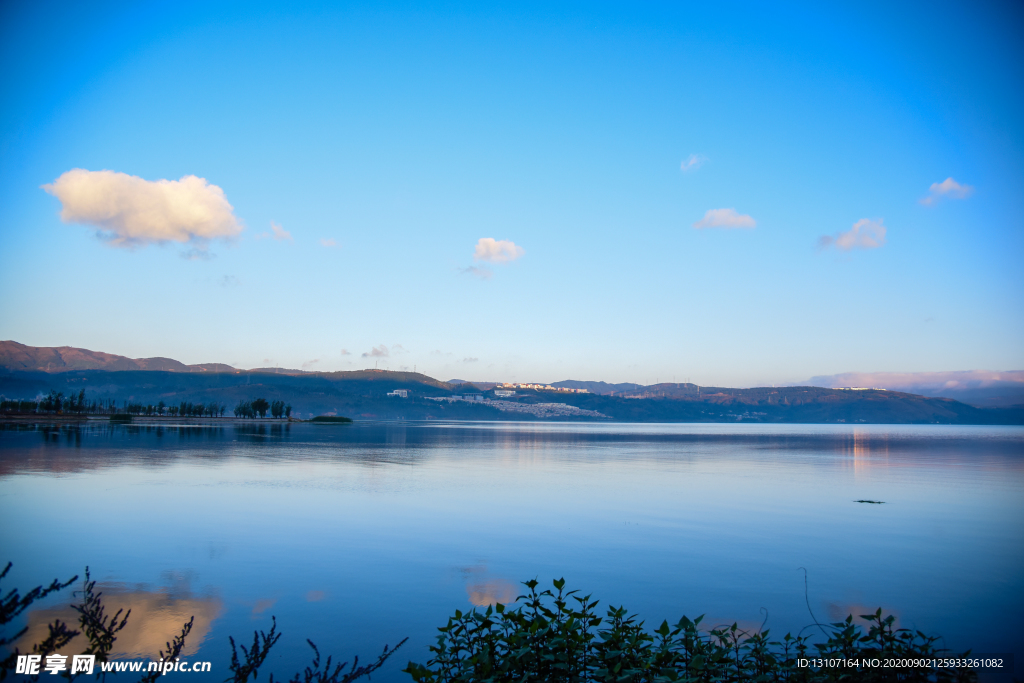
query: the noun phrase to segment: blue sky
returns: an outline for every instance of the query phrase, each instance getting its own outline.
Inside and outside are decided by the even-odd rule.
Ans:
[[[831,373],[1024,369],[1024,90],[1024,49],[1017,36],[1024,12],[1010,3],[788,3],[505,4],[453,3],[9,3],[0,6],[0,306],[0,337],[38,346],[77,346],[130,356],[313,369],[414,368],[442,379],[684,381],[739,386],[791,382]]]

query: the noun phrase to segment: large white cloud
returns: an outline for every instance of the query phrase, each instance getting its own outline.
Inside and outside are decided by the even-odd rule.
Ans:
[[[721,209],[712,209],[707,211],[703,219],[694,223],[693,227],[698,229],[705,228],[754,228],[757,222],[749,215],[745,215],[739,214],[734,208],[723,208]]]
[[[883,219],[865,219],[858,220],[848,231],[838,233],[834,236],[822,236],[819,240],[819,248],[833,247],[846,251],[857,248],[864,249],[879,248],[885,244],[887,229],[882,223]]]
[[[949,177],[940,183],[933,183],[929,189],[929,196],[920,200],[920,204],[931,205],[944,198],[957,199],[964,199],[970,196],[974,190],[973,186],[958,183],[951,177]]]
[[[525,250],[521,247],[508,240],[496,240],[493,238],[481,238],[476,245],[474,253],[474,259],[480,261],[485,261],[497,263],[509,262],[517,259],[524,255]]]
[[[243,231],[243,225],[236,217],[221,188],[193,175],[185,176],[178,180],[148,181],[142,178],[108,170],[96,171],[72,169],[42,188],[62,202],[61,218],[65,222],[95,225],[112,246],[132,247],[151,243],[203,241],[218,238],[231,238]]]

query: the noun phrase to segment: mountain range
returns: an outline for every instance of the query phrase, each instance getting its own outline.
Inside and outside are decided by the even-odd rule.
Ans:
[[[566,380],[551,386],[589,390],[585,395],[521,389],[502,404],[489,391],[495,383],[444,382],[419,373],[367,370],[344,372],[314,372],[276,368],[239,369],[225,364],[189,365],[163,357],[137,359],[72,347],[34,347],[3,340],[0,344],[0,394],[9,399],[30,399],[51,391],[74,393],[85,391],[86,399],[176,404],[181,401],[222,403],[230,410],[238,401],[259,397],[290,402],[298,416],[337,414],[366,419],[465,419],[480,420],[539,419],[560,414],[562,419],[608,419],[645,422],[713,422],[720,421],[795,422],[1005,424],[1024,424],[1024,406],[978,407],[948,398],[877,389],[856,390],[813,386],[743,388],[703,387],[688,383],[620,384]],[[397,388],[409,391],[407,399],[388,395]],[[490,400],[466,401],[457,397],[485,398]]]

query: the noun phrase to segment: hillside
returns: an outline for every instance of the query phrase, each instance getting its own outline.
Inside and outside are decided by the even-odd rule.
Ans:
[[[983,424],[1024,424],[1024,408],[983,409],[948,399],[891,391],[858,391],[812,387],[767,387],[747,389],[700,387],[692,384],[614,385],[592,382],[561,382],[557,385],[590,389],[590,394],[571,394],[519,389],[511,399],[500,402],[487,390],[486,401],[471,402],[455,398],[466,393],[481,394],[487,387],[450,384],[419,373],[372,370],[320,373],[274,368],[245,371],[222,365],[186,365],[170,359],[133,359],[69,347],[37,348],[4,341],[0,345],[0,394],[9,399],[31,399],[54,390],[69,395],[84,390],[87,399],[176,404],[183,401],[225,404],[229,410],[239,401],[258,397],[290,403],[298,417],[332,413],[363,419],[441,419],[464,420],[600,419],[642,422],[906,423]],[[396,389],[408,390],[407,398],[386,395]]]
[[[195,365],[186,365],[172,359],[159,357],[139,359],[132,359],[122,356],[72,347],[32,347],[8,340],[0,342],[0,368],[11,371],[35,371],[49,373],[56,373],[80,370],[98,370],[121,371],[139,370],[177,372],[232,372],[236,369],[228,365],[218,363]]]

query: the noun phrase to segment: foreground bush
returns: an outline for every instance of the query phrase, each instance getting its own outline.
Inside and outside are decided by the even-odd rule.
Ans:
[[[787,635],[780,640],[770,640],[768,630],[751,633],[733,626],[701,631],[700,620],[683,617],[674,627],[665,622],[652,634],[623,608],[608,608],[605,619],[596,615],[598,602],[564,589],[564,579],[554,581],[555,592],[537,590],[538,581],[524,582],[529,592],[517,599],[521,606],[512,609],[500,604],[482,611],[457,612],[442,629],[427,665],[410,663],[405,670],[417,683],[572,682],[594,681],[624,683],[763,681],[975,681],[976,675],[972,670],[935,667],[931,660],[951,656],[935,646],[938,639],[919,632],[893,628],[894,618],[878,612],[863,616],[867,632],[849,616],[844,622],[818,626],[821,635],[814,643],[811,636]],[[887,660],[918,660],[918,666],[883,668]],[[815,660],[844,660],[844,666],[814,667]]]

